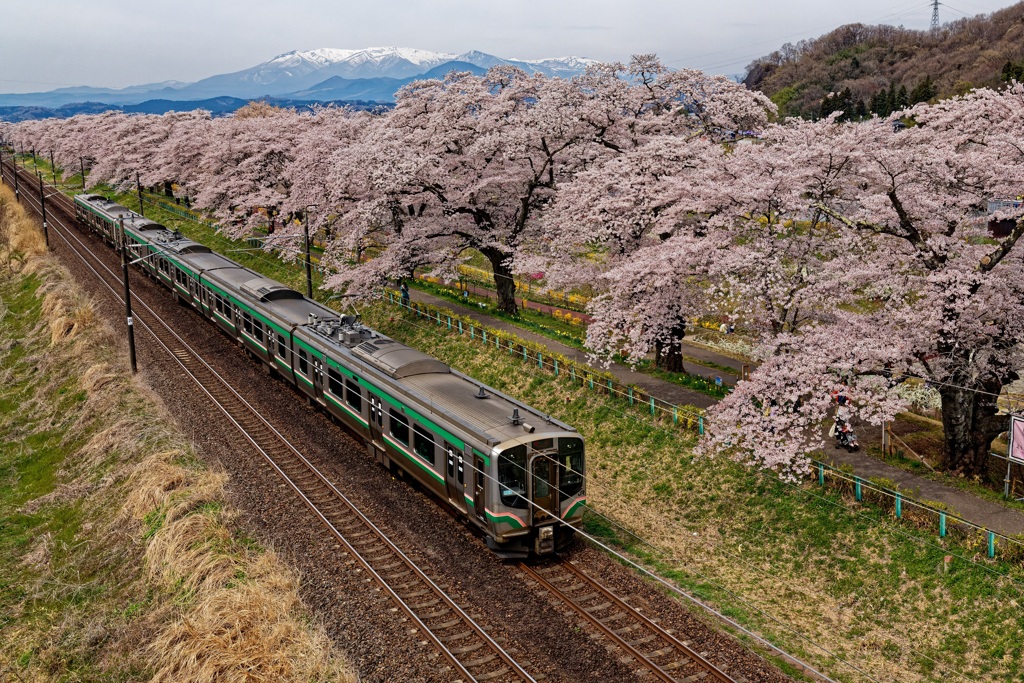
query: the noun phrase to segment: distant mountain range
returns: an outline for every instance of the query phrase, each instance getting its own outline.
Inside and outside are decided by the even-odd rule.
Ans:
[[[452,70],[467,71],[479,74],[496,65],[512,65],[531,73],[568,77],[582,73],[593,60],[573,57],[532,60],[505,59],[477,51],[459,55],[396,47],[353,50],[327,48],[289,52],[245,70],[213,76],[191,83],[172,81],[114,89],[81,86],[36,93],[0,95],[0,119],[13,120],[51,116],[68,116],[85,111],[101,111],[113,108],[127,111],[158,110],[205,108],[203,102],[225,103],[233,98],[243,102],[255,99],[273,98],[278,101],[392,103],[397,90],[413,80],[442,77]]]

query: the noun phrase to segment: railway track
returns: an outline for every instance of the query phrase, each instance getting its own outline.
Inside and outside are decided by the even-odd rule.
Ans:
[[[565,559],[540,568],[520,562],[520,569],[532,580],[574,611],[633,660],[634,665],[649,672],[654,679],[668,683],[691,683],[695,681],[719,681],[723,683],[738,683],[743,680],[731,677],[681,641],[639,612],[594,579],[584,573]]]
[[[532,681],[536,680],[410,559],[220,375],[204,361],[145,302],[136,298],[136,321],[172,357],[321,522],[327,533],[340,543],[446,660],[457,681]],[[730,676],[566,560],[538,568],[521,562],[520,569],[534,582],[589,623],[593,629],[616,646],[644,678],[674,683],[705,681],[740,683],[746,679]],[[100,259],[54,209],[71,218],[75,214],[73,201],[54,187],[44,184],[51,237],[62,239],[120,302],[121,278]],[[21,198],[39,213],[39,187],[37,178],[21,171]],[[5,160],[3,171],[5,180],[11,181],[12,166]]]
[[[405,554],[218,373],[197,354],[146,302],[135,296],[135,324],[149,332],[158,345],[168,353],[321,522],[326,532],[345,548],[365,572],[370,576],[445,659],[455,681],[500,683],[537,680]],[[48,220],[51,237],[62,239],[118,301],[124,302],[119,292],[123,281],[53,209],[58,207],[67,217],[74,216],[73,202],[50,185],[53,195],[48,197]],[[20,173],[21,197],[39,214],[38,180],[4,162],[3,173],[5,180],[13,180],[12,172]]]

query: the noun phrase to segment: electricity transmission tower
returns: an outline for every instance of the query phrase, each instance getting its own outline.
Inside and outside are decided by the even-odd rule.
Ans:
[[[931,30],[933,34],[938,32],[940,27],[939,16],[939,0],[933,0],[932,5]]]

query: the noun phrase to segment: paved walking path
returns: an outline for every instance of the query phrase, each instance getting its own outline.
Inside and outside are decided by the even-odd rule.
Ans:
[[[413,302],[419,302],[449,309],[477,321],[486,326],[511,333],[523,339],[535,342],[582,365],[589,364],[587,352],[578,349],[480,312],[471,306],[460,305],[418,290],[410,289],[410,297]],[[714,405],[715,399],[707,395],[676,384],[658,379],[645,374],[633,371],[627,366],[613,364],[607,368],[600,368],[609,372],[621,383],[635,385],[663,400],[680,406],[689,405],[704,408]]]
[[[741,361],[715,352],[702,345],[683,340],[684,354],[688,359],[683,363],[688,372],[712,379],[720,376],[725,384],[734,385],[738,380],[745,364]],[[537,310],[549,315],[555,310],[568,311],[574,316],[580,318],[586,323],[590,323],[593,319],[590,315],[561,307],[527,299],[516,298],[517,304],[522,308]],[[470,283],[465,286],[469,292],[479,297],[491,299],[495,298],[494,291]],[[430,302],[441,301],[443,305],[453,309],[457,305],[422,292],[423,297],[430,297]],[[482,319],[493,326],[497,319],[485,315]],[[728,367],[734,369],[731,373],[720,370],[715,365]],[[710,362],[714,365],[701,365],[700,361]],[[551,339],[540,335],[534,335],[538,338]],[[641,386],[637,381],[628,380],[632,383]],[[466,310],[473,310],[470,305]],[[512,325],[512,329],[519,329]]]
[[[1002,534],[1011,535],[1024,533],[1024,512],[982,499],[961,490],[924,478],[889,465],[866,454],[863,450],[853,453],[834,447],[827,438],[823,461],[830,464],[846,464],[853,467],[855,475],[864,479],[882,477],[892,480],[905,490],[919,491],[915,498],[942,502],[959,516],[977,525]],[[472,307],[454,303],[412,288],[410,293],[413,301],[446,308],[475,320],[489,327],[509,332],[517,336],[543,345],[555,352],[583,364],[588,362],[587,353],[525,329],[510,324],[501,319],[487,315]],[[634,372],[625,366],[614,364],[607,369],[619,382],[636,385],[660,399],[679,405],[690,405],[705,408],[715,404],[715,398],[639,372]],[[686,344],[686,355],[740,370],[741,362],[701,346]],[[881,430],[862,424],[856,426],[863,445],[881,443]],[[530,307],[540,307],[535,303],[530,301]],[[710,369],[713,374],[725,375]]]

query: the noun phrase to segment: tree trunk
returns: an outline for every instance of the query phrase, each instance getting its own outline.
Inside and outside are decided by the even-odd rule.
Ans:
[[[497,295],[497,302],[498,310],[514,316],[518,316],[518,308],[515,298],[515,282],[511,271],[506,264],[510,254],[494,249],[482,249],[482,253],[488,258],[492,266]]]
[[[659,344],[658,349],[659,355],[664,354],[666,371],[680,373],[685,371],[683,363],[682,341],[685,336],[685,320],[676,321],[676,325],[671,331],[671,341],[663,345]]]
[[[1007,416],[997,416],[996,395],[1002,386],[993,381],[978,387],[983,393],[964,388],[945,386],[940,387],[942,420],[945,437],[944,468],[949,471],[961,473],[967,476],[983,474],[987,467],[991,444],[998,435],[1008,429],[1009,423]]]

